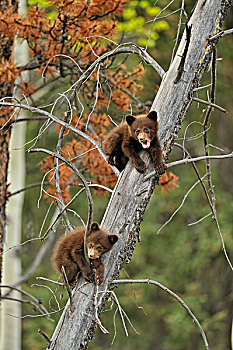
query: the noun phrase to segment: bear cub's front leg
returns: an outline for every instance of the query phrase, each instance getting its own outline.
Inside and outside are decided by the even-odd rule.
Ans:
[[[84,255],[78,258],[80,259],[76,259],[77,262],[81,271],[82,275],[87,281],[92,282],[94,281],[94,273],[92,269],[85,259]]]
[[[166,170],[167,169],[166,165],[163,161],[162,156],[162,152],[160,144],[158,139],[157,137],[154,143],[154,146],[150,148],[149,152],[151,156],[153,162],[154,168],[156,172],[158,175],[162,175]]]
[[[95,259],[97,260],[92,260],[92,263],[95,269],[95,281],[97,284],[101,284],[103,282],[104,276],[104,266],[101,260],[99,259]]]
[[[146,171],[146,166],[145,162],[141,159],[139,155],[134,149],[133,145],[132,145],[128,143],[123,143],[122,145],[122,149],[124,153],[129,159],[132,164],[136,169],[138,172],[143,173]]]

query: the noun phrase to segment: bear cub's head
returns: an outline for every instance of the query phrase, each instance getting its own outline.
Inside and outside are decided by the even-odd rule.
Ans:
[[[111,250],[113,246],[118,240],[118,236],[114,234],[109,234],[104,231],[100,229],[99,225],[96,221],[91,224],[91,229],[90,233],[87,238],[86,241],[87,252],[89,259],[98,259],[105,253]]]
[[[136,117],[129,115],[126,116],[126,121],[128,125],[131,137],[138,141],[142,146],[144,149],[148,149],[150,147],[151,143],[156,136],[158,131],[157,113],[156,111],[152,111],[147,115],[139,115]]]

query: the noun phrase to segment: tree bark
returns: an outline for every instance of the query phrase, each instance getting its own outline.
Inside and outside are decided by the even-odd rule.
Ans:
[[[184,69],[177,82],[178,69],[186,42],[186,32],[185,30],[175,57],[163,79],[159,90],[153,102],[152,109],[157,111],[159,116],[159,134],[165,158],[170,152],[174,141],[181,126],[182,121],[192,101],[194,90],[198,85],[211,57],[212,48],[216,45],[216,41],[207,42],[207,37],[216,34],[222,27],[223,21],[231,4],[229,0],[199,0],[188,24],[192,25],[190,41],[185,59]],[[118,234],[119,240],[112,251],[104,257],[105,277],[103,284],[99,288],[99,292],[97,296],[98,314],[102,312],[109,295],[109,291],[114,287],[110,282],[118,277],[119,271],[125,261],[131,258],[135,245],[142,217],[157,182],[155,177],[143,182],[144,175],[139,174],[129,162],[126,168],[119,178],[112,195],[102,221],[101,226],[111,233]],[[95,286],[89,282],[82,287],[84,280],[81,278],[73,294],[72,310],[68,302],[54,332],[49,349],[86,349],[93,335],[96,322],[94,302],[95,298]],[[148,165],[148,172],[154,169],[146,152],[141,155]],[[76,290],[81,287],[81,291]]]

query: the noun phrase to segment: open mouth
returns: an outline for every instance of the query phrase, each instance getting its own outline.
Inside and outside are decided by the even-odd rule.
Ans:
[[[140,141],[140,143],[141,143],[143,148],[149,148],[150,146],[150,142],[147,140],[143,140],[145,141]]]
[[[88,258],[92,260],[96,260],[98,258],[96,257],[88,256]]]

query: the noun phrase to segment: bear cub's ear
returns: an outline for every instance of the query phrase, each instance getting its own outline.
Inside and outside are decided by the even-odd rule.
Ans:
[[[100,229],[99,224],[97,222],[93,222],[91,225],[91,231],[99,231]]]
[[[157,112],[155,111],[151,111],[147,116],[148,118],[152,120],[157,121]]]
[[[112,234],[108,236],[110,242],[113,246],[118,240],[118,236],[114,234]]]
[[[131,115],[128,115],[124,118],[126,118],[126,121],[129,126],[131,126],[133,122],[134,122],[136,118],[135,117]]]

